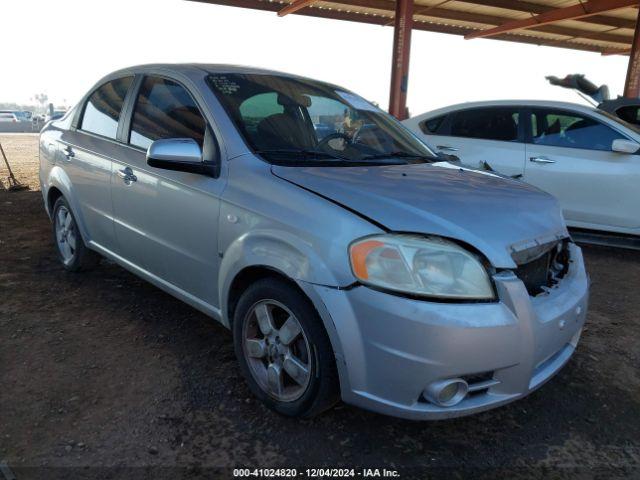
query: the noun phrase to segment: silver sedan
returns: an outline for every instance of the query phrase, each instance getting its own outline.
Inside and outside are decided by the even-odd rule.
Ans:
[[[313,416],[340,400],[386,414],[415,419],[449,418],[489,409],[524,396],[553,376],[570,358],[578,342],[587,311],[588,283],[580,249],[570,240],[556,199],[533,187],[496,174],[468,170],[440,159],[396,120],[356,94],[335,85],[271,71],[220,65],[151,65],[120,70],[100,80],[72,111],[46,126],[40,137],[40,182],[60,260],[71,273],[91,268],[104,256],[231,328],[239,366],[253,393],[272,409],[289,416]]]

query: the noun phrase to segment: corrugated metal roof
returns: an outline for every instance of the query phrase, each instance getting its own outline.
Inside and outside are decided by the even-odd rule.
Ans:
[[[517,20],[522,20],[557,9],[588,3],[586,0],[414,0],[414,29],[459,35],[466,35]],[[538,25],[497,34],[487,38],[606,53],[628,53],[631,48],[638,11],[638,4],[576,19],[566,19],[543,25]],[[393,25],[396,1],[392,0],[317,0],[292,14],[345,20],[382,25]],[[277,12],[294,1],[284,0],[190,0],[202,2]]]

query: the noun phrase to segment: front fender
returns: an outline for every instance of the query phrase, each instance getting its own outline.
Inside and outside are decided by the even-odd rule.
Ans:
[[[219,272],[220,297],[223,323],[229,326],[231,320],[227,318],[228,306],[228,300],[231,284],[240,271],[248,267],[256,266],[270,268],[283,274],[295,281],[338,287],[338,280],[318,254],[312,249],[310,245],[288,232],[272,230],[256,230],[245,233],[232,242],[223,254]]]

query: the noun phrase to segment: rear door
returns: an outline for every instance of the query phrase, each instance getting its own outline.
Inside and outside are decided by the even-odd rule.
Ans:
[[[75,214],[80,217],[81,224],[86,228],[86,240],[90,240],[108,250],[113,250],[115,246],[110,186],[112,163],[112,158],[120,147],[116,140],[125,98],[132,84],[133,76],[128,76],[110,81],[99,87],[90,95],[84,105],[76,129],[65,130],[60,139],[59,153],[56,157],[71,181],[72,195],[77,202]]]
[[[486,168],[485,161],[492,169],[509,176],[518,176],[524,174],[524,129],[520,122],[521,114],[519,107],[500,107],[473,108],[455,111],[444,118],[427,120],[420,128],[424,131],[435,130],[436,134],[427,137],[428,143],[439,152],[450,154],[458,156],[463,164],[471,168]]]
[[[193,96],[183,85],[169,78],[149,75],[141,79],[139,89],[136,95],[126,136],[128,142],[127,153],[114,162],[112,185],[114,220],[120,255],[133,264],[192,297],[217,307],[218,238],[219,198],[224,186],[223,179],[196,174],[150,167],[146,162],[146,151],[154,140],[166,138],[193,138],[206,152],[219,150],[212,131]]]
[[[595,117],[569,110],[549,108],[533,108],[529,113],[529,137],[526,146],[527,159],[524,180],[554,195],[559,200],[568,224],[575,227],[605,229],[640,228],[640,215],[638,211],[638,186],[640,182],[640,155],[613,152],[611,147],[614,139],[628,139],[625,135]]]

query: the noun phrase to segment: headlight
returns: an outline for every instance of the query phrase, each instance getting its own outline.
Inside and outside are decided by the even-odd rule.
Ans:
[[[495,296],[489,276],[485,268],[476,256],[452,242],[436,237],[425,237],[405,234],[369,236],[353,243],[349,250],[351,264],[354,275],[364,284],[404,293],[452,299],[493,300]]]

